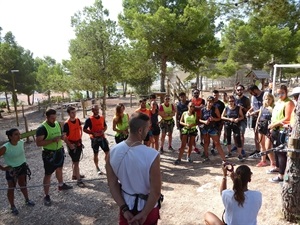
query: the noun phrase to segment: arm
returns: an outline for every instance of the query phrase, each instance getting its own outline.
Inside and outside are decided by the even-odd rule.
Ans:
[[[52,143],[57,142],[62,139],[62,136],[58,136],[52,139],[46,140],[45,140],[47,133],[46,129],[42,126],[43,127],[39,127],[37,131],[36,138],[36,145],[39,146],[39,147],[48,145]]]
[[[280,127],[284,125],[285,124],[289,124],[290,122],[291,115],[294,109],[295,105],[294,105],[293,101],[288,101],[290,102],[286,103],[285,107],[284,112],[285,117],[281,120],[275,123],[269,125],[269,129],[272,129],[276,127]]]
[[[225,108],[222,113],[221,118],[222,120],[226,121],[230,121],[230,118],[227,118],[226,108]]]
[[[3,156],[4,155],[6,151],[6,147],[4,146],[3,145],[0,149],[0,156]],[[9,166],[3,167],[5,166],[0,165],[0,170],[5,171],[10,168]]]
[[[256,132],[258,128],[258,124],[261,116],[262,108],[261,106],[258,116],[258,117],[256,121],[256,123],[254,131]]]
[[[141,212],[135,216],[130,220],[130,224],[136,221],[140,222],[137,224],[143,224],[146,220],[148,215],[154,207],[158,200],[161,194],[161,180],[160,161],[160,157],[158,154],[156,158],[154,161],[151,166],[150,171],[150,193],[148,197],[148,199],[145,206]]]
[[[227,189],[227,170],[226,165],[225,167],[222,163],[222,168],[223,176],[220,187],[220,194],[222,197],[222,191]]]
[[[94,133],[90,130],[91,128],[91,120],[88,118],[85,122],[83,129],[83,132],[88,134],[92,134]]]
[[[187,124],[185,123],[183,114],[182,113],[180,120],[180,124],[183,126],[187,126]]]
[[[67,136],[69,133],[69,128],[68,123],[65,123],[63,127],[63,139],[66,144],[67,144],[70,149],[75,149],[75,145],[70,142],[67,137]]]
[[[237,123],[242,120],[244,119],[244,117],[241,107],[239,107],[239,111],[238,118],[236,118],[235,117],[234,122]]]
[[[108,155],[105,167],[106,169],[108,184],[109,188],[113,198],[119,207],[120,207],[126,204],[122,196],[121,191],[120,185],[118,181],[118,179],[113,170],[110,163],[110,155],[108,152]],[[133,218],[133,216],[130,212],[129,210],[123,213],[124,216],[127,220],[128,221]]]

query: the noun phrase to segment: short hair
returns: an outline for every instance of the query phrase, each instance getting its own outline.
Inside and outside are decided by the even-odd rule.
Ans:
[[[99,105],[97,104],[93,104],[92,106],[92,110],[96,108],[100,109]]]
[[[217,90],[213,90],[212,93],[217,94],[220,92]]]
[[[150,117],[145,114],[138,112],[131,114],[131,116],[129,122],[129,127],[130,133],[134,133],[133,134],[137,133],[140,128],[147,126],[147,122],[150,121]]]
[[[245,89],[245,88],[242,84],[238,84],[236,87],[236,88],[241,87],[244,91]]]
[[[52,115],[56,115],[56,110],[55,110],[51,108],[47,110],[45,114],[47,118],[48,117]]]
[[[156,95],[154,94],[152,94],[148,97],[151,99],[156,99]]]
[[[195,89],[191,92],[194,94],[196,92],[200,93],[200,90],[199,89]]]
[[[212,96],[208,96],[207,99],[207,101],[214,101],[214,97]]]
[[[257,90],[258,90],[260,89],[256,86],[258,85],[253,85],[255,84],[251,85],[248,87],[248,90],[252,91]]]
[[[147,102],[147,99],[145,98],[142,99],[141,100],[140,98],[139,103],[146,102]]]
[[[75,110],[75,107],[71,106],[68,106],[67,108],[67,112],[69,115],[71,111]]]
[[[186,93],[184,92],[180,92],[179,95],[180,97],[185,96],[186,96]]]

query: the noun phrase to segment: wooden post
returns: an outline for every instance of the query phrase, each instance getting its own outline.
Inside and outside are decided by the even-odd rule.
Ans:
[[[63,102],[60,103],[61,111],[61,118],[63,122],[64,120],[64,115]]]
[[[132,109],[132,91],[130,91],[130,106]]]
[[[24,117],[25,127],[25,132],[28,132],[29,131],[28,126],[27,119],[28,118]],[[26,139],[26,142],[29,143],[29,135]]]
[[[284,177],[284,181],[282,191],[282,205],[283,209],[282,209],[284,217],[287,221],[297,223],[300,219],[300,160],[300,153],[293,152],[288,153],[287,165]],[[291,136],[289,140],[288,148],[300,150],[300,98],[298,98],[296,109],[295,118],[295,122]]]

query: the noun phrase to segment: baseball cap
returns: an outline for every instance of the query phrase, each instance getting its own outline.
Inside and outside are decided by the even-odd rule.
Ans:
[[[209,96],[208,98],[207,96],[207,101],[214,101],[214,97],[213,96]]]
[[[299,95],[300,93],[300,87],[295,87],[295,89],[294,87],[290,96],[293,97],[291,96]]]

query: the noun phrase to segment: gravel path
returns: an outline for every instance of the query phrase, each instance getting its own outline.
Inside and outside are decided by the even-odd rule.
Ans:
[[[71,160],[67,154],[64,166],[64,180],[69,184],[73,185],[74,189],[60,192],[57,189],[56,179],[52,176],[52,185],[49,191],[54,205],[50,207],[43,206],[43,190],[41,186],[44,171],[41,156],[41,148],[36,147],[35,143],[26,144],[26,152],[27,160],[32,172],[32,177],[28,184],[30,186],[29,193],[30,198],[37,203],[34,207],[29,208],[24,205],[22,194],[18,189],[15,193],[15,201],[20,213],[17,217],[10,214],[5,188],[7,187],[4,172],[2,172],[0,183],[0,224],[68,224],[88,224],[111,225],[117,224],[118,208],[112,199],[109,192],[105,175],[97,176],[92,159],[93,155],[88,135],[83,134],[83,142],[85,146],[83,159],[80,163],[81,173],[86,176],[85,180],[86,188],[79,188],[71,179]],[[220,167],[221,160],[218,155],[210,157],[211,161],[206,164],[201,163],[200,155],[193,153],[193,163],[184,162],[179,166],[174,166],[173,162],[177,156],[177,152],[166,151],[161,157],[161,167],[163,182],[162,192],[165,196],[161,212],[161,220],[158,224],[172,225],[184,224],[189,225],[204,224],[203,215],[206,211],[212,211],[218,215],[222,216],[223,208],[218,189],[222,178]],[[263,204],[258,217],[258,224],[269,224],[273,225],[290,224],[281,219],[281,185],[267,182],[272,176],[265,174],[266,168],[259,168],[255,167],[257,160],[248,160],[244,163],[249,164],[254,174],[249,188],[259,190],[263,193]],[[109,99],[108,104],[107,117],[108,129],[106,133],[110,146],[114,145],[114,133],[111,128],[115,105],[120,102],[125,103],[127,112],[131,113],[138,107],[129,108],[129,98]],[[35,129],[44,119],[40,112],[32,112],[27,114],[31,129]],[[3,130],[15,126],[15,120],[5,118],[0,121],[2,128],[0,136],[1,141],[6,140]],[[253,144],[252,131],[248,130],[246,134],[246,148],[247,154],[253,150]],[[173,144],[174,149],[178,149],[180,145],[178,131],[174,131]],[[100,152],[100,167],[104,168],[104,153]],[[84,122],[81,110],[77,116]],[[59,121],[62,115],[57,115]],[[230,182],[227,187],[233,187]],[[239,164],[236,160],[232,159],[235,163]],[[0,163],[4,163],[2,157]]]

